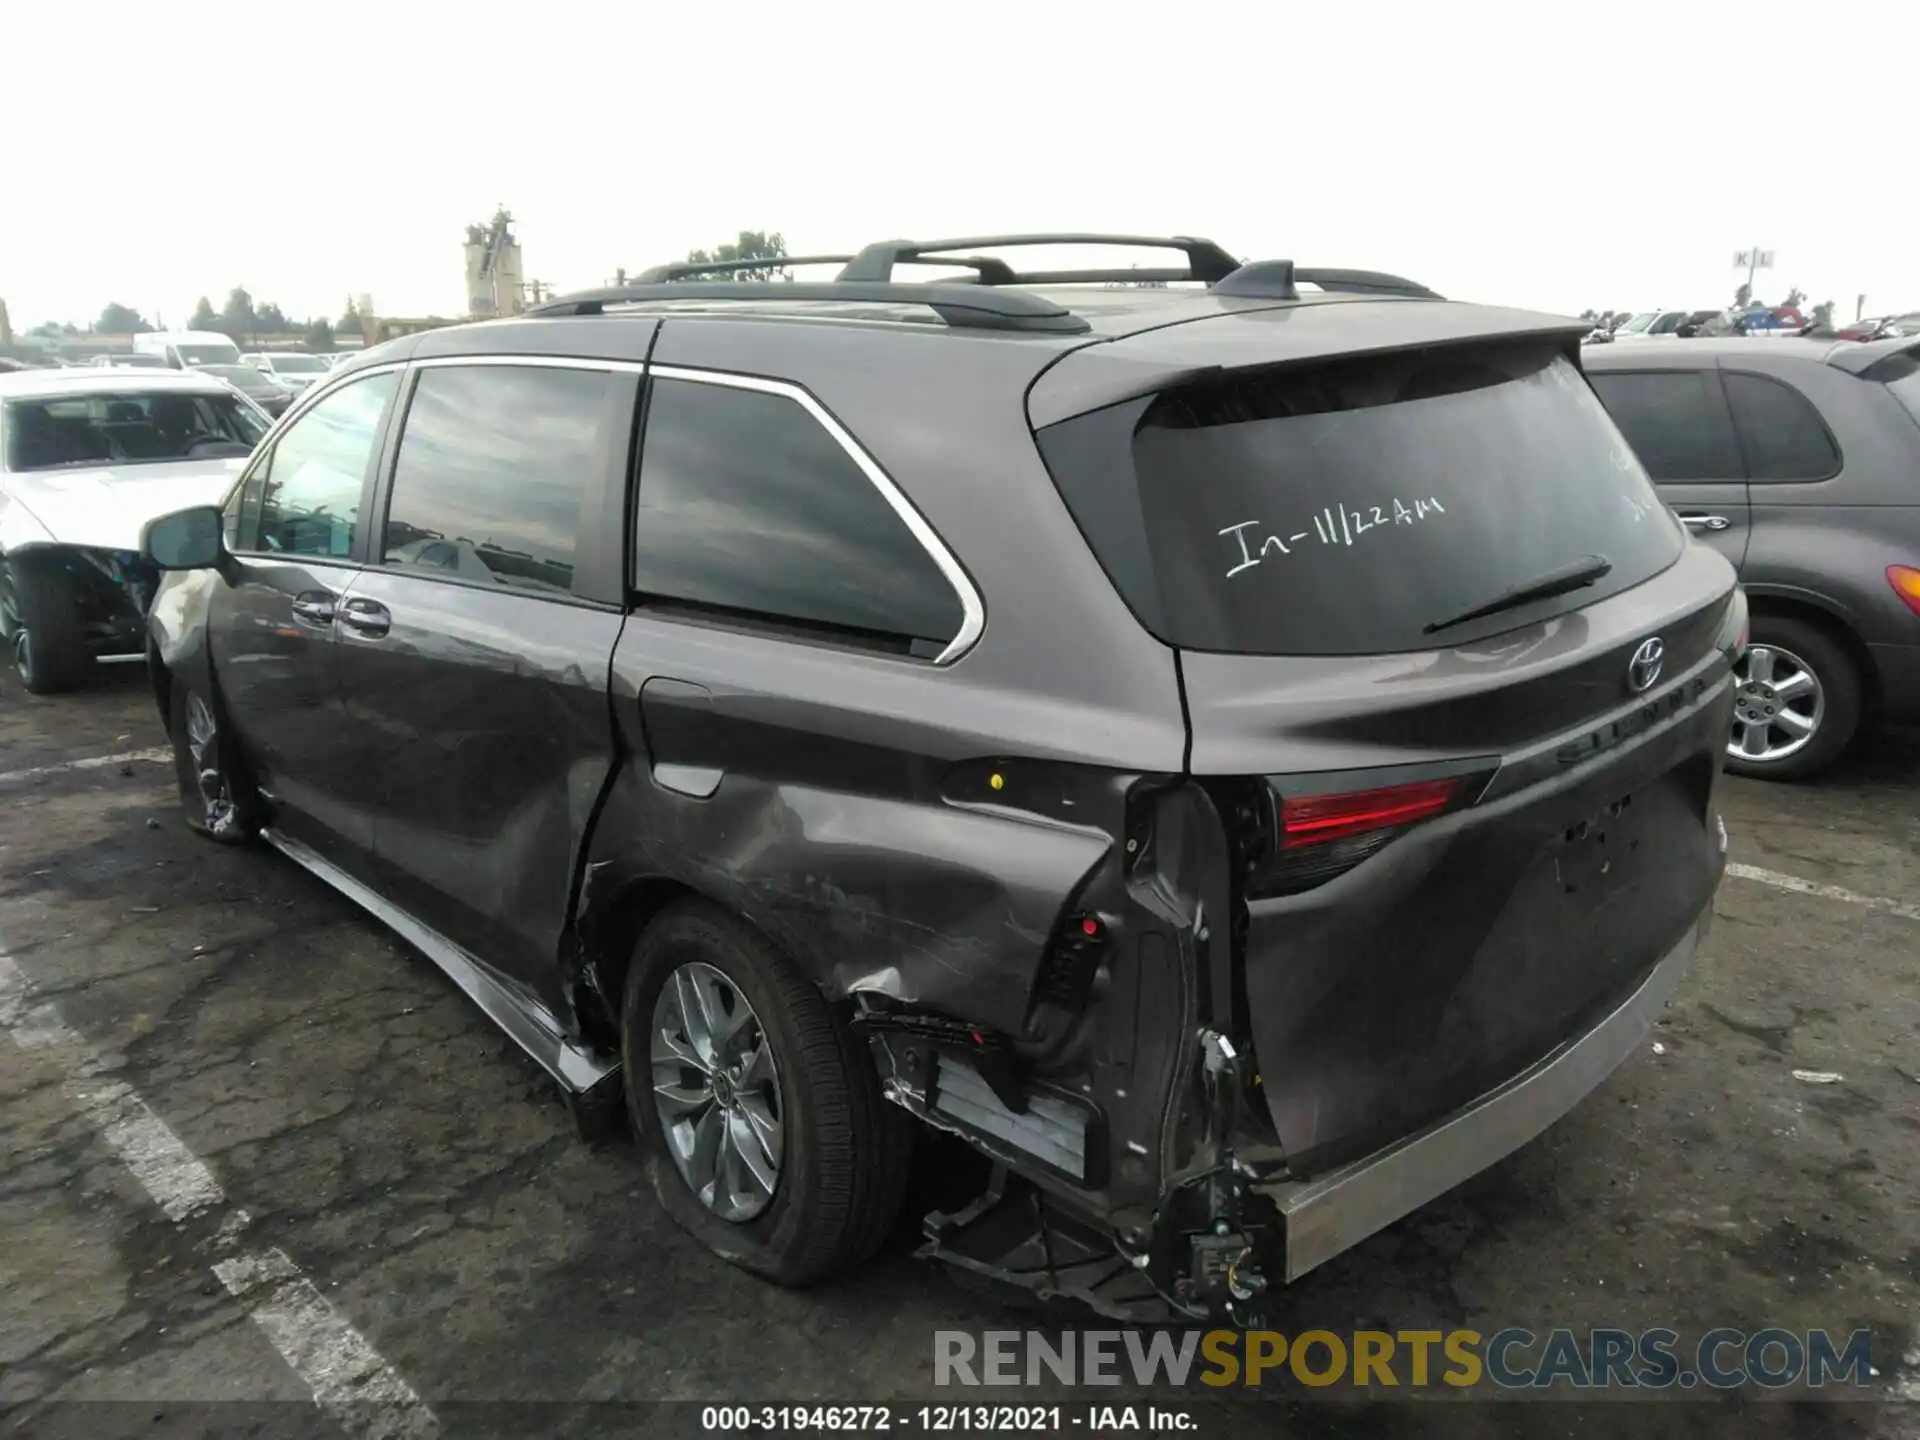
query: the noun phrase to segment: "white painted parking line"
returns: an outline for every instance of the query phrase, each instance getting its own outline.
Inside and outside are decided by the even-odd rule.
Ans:
[[[0,785],[24,783],[41,778],[70,772],[112,767],[128,764],[171,762],[172,750],[160,747],[110,755],[69,760],[38,767],[0,773]]]
[[[1920,905],[1856,892],[1839,886],[1813,881],[1768,869],[1737,863],[1728,863],[1726,873],[1730,876],[1767,885],[1784,891],[1838,901],[1912,920],[1920,920]]]
[[[360,1440],[426,1440],[439,1430],[432,1410],[279,1248],[225,1254],[212,1271],[310,1391],[318,1407]],[[219,1251],[237,1247],[252,1219],[243,1208],[231,1205],[214,1175],[129,1085],[107,1073],[116,1065],[65,1023],[53,1002],[35,999],[24,972],[0,946],[0,1025],[21,1049],[40,1054],[65,1072],[63,1090],[79,1111],[171,1220],[178,1224],[226,1208],[210,1244]]]

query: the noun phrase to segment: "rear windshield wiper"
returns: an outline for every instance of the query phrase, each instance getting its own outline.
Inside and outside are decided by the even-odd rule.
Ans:
[[[1422,633],[1431,634],[1529,603],[1588,587],[1611,572],[1612,564],[1605,556],[1595,554],[1582,557],[1504,592],[1492,599],[1466,611],[1425,625]]]

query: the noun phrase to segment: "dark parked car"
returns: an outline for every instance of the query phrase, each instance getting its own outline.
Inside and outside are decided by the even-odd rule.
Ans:
[[[1744,775],[1796,780],[1822,771],[1841,755],[1865,723],[1920,717],[1920,338],[1861,344],[1750,338],[1703,340],[1674,348],[1591,351],[1584,358],[1593,384],[1668,501],[1694,532],[1736,564],[1752,608],[1753,643],[1741,670],[1729,766]]]
[[[664,1207],[719,1255],[787,1284],[819,1279],[871,1253],[901,1202],[912,1120],[964,1138],[995,1163],[974,1203],[929,1219],[929,1255],[1121,1317],[1228,1310],[1322,1262],[1525,1143],[1635,1050],[1690,959],[1726,859],[1716,798],[1746,609],[1725,559],[1686,540],[1580,374],[1577,325],[1529,313],[1456,304],[1395,276],[1240,262],[1205,240],[1158,240],[1177,266],[1050,272],[1044,288],[986,252],[1038,242],[995,238],[870,246],[827,283],[737,284],[666,266],[638,286],[559,299],[512,320],[428,331],[347,361],[288,412],[222,510],[188,510],[148,527],[145,551],[170,573],[152,610],[150,667],[190,823],[219,840],[264,839],[380,917],[450,973],[592,1116],[621,1094]],[[895,283],[894,266],[956,255],[970,282]]]
[[[237,364],[209,364],[195,367],[200,373],[210,374],[232,386],[272,417],[277,418],[289,408],[295,397],[295,392],[272,376],[251,365]]]

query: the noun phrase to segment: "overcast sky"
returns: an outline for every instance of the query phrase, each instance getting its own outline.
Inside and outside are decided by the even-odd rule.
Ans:
[[[1796,285],[1849,319],[1863,291],[1869,312],[1920,308],[1910,80],[1920,41],[1920,5],[1895,3],[1423,4],[1101,5],[1054,0],[886,5],[502,4],[101,0],[70,6],[12,0],[0,68],[9,142],[0,188],[0,287],[18,331],[50,318],[86,324],[112,299],[179,326],[202,293],[217,305],[236,282],[293,315],[339,314],[346,295],[367,292],[385,315],[461,314],[464,228],[504,202],[516,217],[529,277],[574,289],[759,228],[783,231],[791,251],[843,249],[882,237],[1064,228],[1207,234],[1239,255],[1398,270],[1453,296],[1559,310],[1709,306],[1732,299],[1734,250],[1758,243],[1778,254],[1762,299]]]

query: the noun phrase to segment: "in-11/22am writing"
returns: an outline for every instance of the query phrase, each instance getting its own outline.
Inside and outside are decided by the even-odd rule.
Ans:
[[[1396,496],[1388,504],[1354,508],[1342,503],[1324,508],[1312,517],[1313,529],[1285,536],[1275,532],[1253,544],[1248,534],[1262,523],[1251,519],[1219,530],[1220,536],[1233,536],[1239,548],[1239,562],[1226,572],[1227,579],[1258,565],[1270,554],[1292,555],[1292,547],[1315,539],[1322,545],[1351,546],[1366,532],[1387,525],[1414,525],[1436,514],[1446,514],[1445,507],[1434,497],[1413,500],[1411,507]]]

